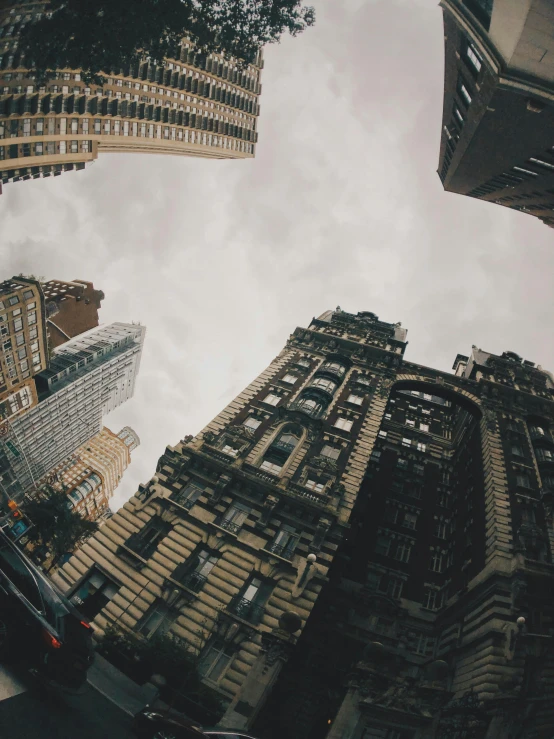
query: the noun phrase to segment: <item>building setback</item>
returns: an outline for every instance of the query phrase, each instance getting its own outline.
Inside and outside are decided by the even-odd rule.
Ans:
[[[276,359],[196,437],[188,436],[161,456],[156,475],[57,573],[57,581],[101,633],[112,623],[145,636],[166,632],[182,637],[199,656],[204,682],[218,690],[228,705],[222,725],[251,728],[270,737],[415,739],[455,737],[455,727],[469,721],[480,737],[507,739],[512,725],[520,726],[521,736],[548,739],[553,731],[554,666],[552,649],[552,550],[554,387],[552,376],[510,352],[497,356],[475,349],[471,357],[457,356],[454,375],[403,361],[407,333],[397,324],[386,324],[370,313],[349,314],[337,308],[312,321],[309,329],[297,329]],[[283,663],[290,661],[260,714]]]
[[[133,396],[146,328],[135,324],[113,323],[94,329],[71,339],[55,350],[48,368],[35,377],[39,400],[39,404],[6,425],[6,432],[0,439],[0,468],[3,476],[2,492],[13,500],[20,500],[25,492],[33,490],[40,479],[101,430],[104,416]]]
[[[445,58],[444,108],[438,173],[446,190],[506,206],[536,216],[549,226],[554,225],[554,136],[554,5],[547,0],[441,0],[444,18]]]
[[[109,502],[131,460],[131,452],[141,444],[138,435],[129,427],[124,427],[117,435],[105,426],[101,431],[80,447],[68,458],[51,470],[38,485],[46,483],[57,489],[66,491],[71,506],[84,517],[94,521],[109,515]]]
[[[17,38],[20,27],[45,9],[46,0],[9,3],[0,12],[0,179],[2,183],[56,175],[69,170],[82,169],[102,152],[124,152],[170,154],[220,159],[249,159],[255,155],[257,118],[259,114],[260,77],[263,64],[261,52],[256,62],[245,69],[217,54],[200,55],[187,40],[182,41],[179,58],[167,60],[165,68],[146,62],[107,78],[102,86],[84,84],[78,70],[62,70],[41,88],[25,68],[17,50]]]

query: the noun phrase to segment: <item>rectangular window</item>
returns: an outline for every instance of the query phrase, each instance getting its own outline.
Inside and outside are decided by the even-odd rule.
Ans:
[[[163,521],[154,519],[142,530],[132,535],[126,542],[126,546],[133,551],[144,560],[148,560],[154,554],[162,540],[166,537],[169,532],[170,526]]]
[[[363,402],[363,398],[359,396],[354,394],[350,394],[347,399],[347,402],[357,405],[361,405]]]
[[[396,466],[401,469],[405,469],[404,470],[408,469],[409,463],[407,459],[403,458],[397,458]]]
[[[378,590],[385,593],[393,598],[400,598],[403,590],[404,580],[399,577],[389,574],[384,574],[380,580]]]
[[[269,393],[263,400],[264,403],[274,406],[278,405],[279,402],[281,398],[275,394]]]
[[[113,580],[95,567],[94,566],[81,583],[76,588],[70,600],[88,620],[93,620],[114,597],[117,593],[120,586]]]
[[[72,140],[70,143],[70,147],[71,153],[78,153],[78,141],[76,140]]]
[[[423,599],[422,602],[423,607],[432,610],[438,610],[442,605],[443,599],[443,595],[441,591],[434,589],[428,587],[424,589]]]
[[[36,324],[36,312],[32,312],[28,313],[28,323],[30,326]]]
[[[258,419],[254,417],[250,416],[244,421],[243,425],[250,429],[255,430],[261,425],[261,421]]]
[[[321,451],[321,455],[325,456],[333,460],[337,460],[340,454],[341,449],[327,444],[325,444]]]
[[[438,572],[439,573],[443,571],[443,554],[438,551],[434,551],[431,556],[430,566],[430,570],[434,572]]]
[[[429,432],[429,424],[425,423],[420,423],[419,425],[419,429],[424,432]]]
[[[342,417],[338,417],[334,423],[334,427],[341,429],[348,432],[350,431],[353,425],[353,421]]]
[[[415,421],[411,419],[406,419],[405,424],[406,426],[411,427],[415,427]]]
[[[376,539],[375,552],[384,556],[388,556],[390,551],[392,542],[389,536],[383,534],[379,534]]]
[[[248,509],[240,504],[233,504],[227,509],[219,523],[221,527],[234,533],[237,533],[248,517]]]
[[[402,446],[407,447],[411,447],[411,439],[407,438],[408,437],[403,437],[402,440]]]
[[[466,57],[470,64],[477,73],[481,70],[482,64],[482,58],[474,45],[468,41],[466,51]]]
[[[170,629],[175,619],[176,615],[173,611],[171,611],[165,602],[158,600],[149,609],[145,615],[140,621],[137,627],[138,632],[147,638],[151,637],[155,634],[161,636],[167,633]]]
[[[417,525],[417,519],[418,517],[416,513],[410,512],[404,512],[402,524],[404,527],[415,530]]]
[[[411,543],[405,540],[401,540],[396,543],[394,554],[394,559],[404,563],[408,562],[410,557],[411,551]]]
[[[387,438],[387,431],[383,430],[381,430],[378,432],[378,436],[381,438]]]
[[[291,374],[286,374],[283,378],[283,382],[287,383],[292,385],[295,384],[298,378],[295,375]]]
[[[22,312],[21,308],[16,308],[18,309],[14,309],[12,313],[12,316],[19,316]]]
[[[325,487],[323,483],[308,478],[304,484],[305,487],[318,493],[321,493]]]
[[[224,676],[233,658],[233,653],[229,645],[222,641],[215,641],[205,652],[200,660],[199,667],[199,673],[202,678],[213,683],[218,683]]]
[[[59,153],[62,154],[66,154],[66,141],[60,141],[59,146]]]
[[[426,452],[427,446],[425,443],[419,442],[417,444],[417,450],[421,452]]]
[[[173,493],[171,497],[179,504],[188,509],[192,508],[195,502],[200,498],[204,491],[204,488],[193,482],[188,482],[183,489],[175,493]]]
[[[17,318],[13,321],[14,331],[16,331],[16,332],[21,330],[23,326],[23,320],[20,316],[19,318]]]

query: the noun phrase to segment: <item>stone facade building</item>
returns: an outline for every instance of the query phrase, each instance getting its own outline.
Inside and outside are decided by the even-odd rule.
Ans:
[[[549,226],[554,225],[554,164],[552,130],[554,122],[554,6],[551,0],[441,0],[444,16],[445,72],[443,121],[438,173],[446,190],[495,203],[536,216]]]
[[[297,329],[275,361],[200,433],[166,449],[154,477],[57,573],[57,580],[101,632],[114,623],[148,638],[161,630],[182,637],[197,654],[203,679],[229,703],[222,725],[249,727],[268,739],[444,739],[453,737],[550,739],[554,730],[553,571],[554,382],[550,374],[508,351],[498,357],[474,348],[471,357],[457,356],[453,375],[404,361],[406,331],[369,313],[350,314],[338,309],[313,320],[309,329]]]
[[[101,431],[80,447],[68,458],[52,469],[38,485],[46,483],[57,489],[66,491],[72,507],[84,517],[94,521],[104,518],[109,512],[109,502],[131,460],[131,452],[141,444],[138,435],[129,427],[125,427],[117,435],[105,426]]]
[[[217,54],[203,55],[197,53],[191,43],[183,40],[178,58],[166,60],[164,68],[145,61],[138,66],[107,77],[103,86],[83,83],[79,70],[60,70],[45,86],[39,87],[19,57],[17,43],[18,29],[47,7],[47,0],[8,1],[0,9],[0,183],[57,175],[65,171],[83,169],[103,152],[172,154],[217,159],[246,159],[254,157],[257,138],[257,118],[259,114],[260,77],[263,64],[261,52],[256,62],[245,69]]]

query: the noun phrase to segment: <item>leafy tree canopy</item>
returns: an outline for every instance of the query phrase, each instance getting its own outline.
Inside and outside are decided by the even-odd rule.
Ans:
[[[161,63],[165,57],[174,58],[181,39],[186,36],[204,53],[220,52],[245,62],[253,62],[262,45],[278,42],[285,32],[295,36],[315,22],[315,10],[311,7],[302,7],[302,0],[131,0],[50,0],[50,12],[37,21],[26,25],[21,34],[19,49],[25,56],[25,64],[35,70],[40,81],[48,78],[48,70],[81,69],[84,81],[101,82],[101,73],[118,73],[147,55],[154,63]]]
[[[25,514],[33,524],[28,533],[29,540],[40,544],[48,548],[53,554],[52,567],[64,553],[70,552],[82,541],[98,529],[98,524],[83,518],[68,505],[67,493],[48,486],[43,489],[41,496],[30,501],[22,507]]]

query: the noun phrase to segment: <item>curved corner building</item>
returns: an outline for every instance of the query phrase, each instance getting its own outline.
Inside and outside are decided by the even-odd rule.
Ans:
[[[35,78],[21,65],[17,47],[19,29],[43,11],[47,3],[10,0],[0,11],[0,179],[2,183],[56,175],[68,170],[82,169],[102,152],[130,152],[183,155],[221,159],[242,159],[254,157],[257,139],[256,122],[259,113],[260,75],[263,64],[261,54],[254,64],[243,70],[219,55],[200,56],[188,40],[183,40],[179,59],[170,59],[164,68],[146,62],[106,78],[104,86],[86,85],[77,70],[59,70],[45,86],[37,87]]]
[[[552,133],[554,122],[554,3],[550,0],[440,0],[444,15],[445,71],[443,120],[438,172],[445,190],[496,203],[537,217],[549,226],[554,226],[554,137]]]

